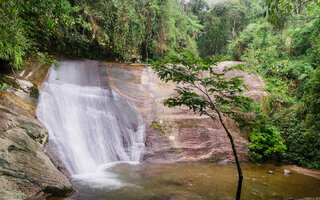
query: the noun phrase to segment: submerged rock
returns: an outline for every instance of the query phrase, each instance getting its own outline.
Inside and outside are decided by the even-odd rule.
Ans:
[[[267,172],[267,174],[274,174],[274,172],[270,170],[270,171]]]

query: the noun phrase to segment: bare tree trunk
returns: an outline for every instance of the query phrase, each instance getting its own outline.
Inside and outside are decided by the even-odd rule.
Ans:
[[[231,134],[224,123],[220,112],[217,108],[216,111],[219,117],[220,122],[225,130],[230,140],[230,141],[232,148],[236,163],[238,172],[238,185],[237,189],[236,200],[240,200],[242,187],[243,176],[242,171],[239,160],[237,154],[233,138]]]
[[[234,39],[236,34],[235,28],[236,30],[236,21],[234,18],[233,22],[232,31],[232,35]]]
[[[233,138],[231,134],[227,128],[224,122],[221,114],[219,110],[215,105],[208,94],[206,87],[206,92],[204,91],[196,85],[194,83],[193,86],[203,93],[208,99],[211,104],[211,105],[212,110],[216,111],[218,115],[220,123],[221,123],[227,134],[227,135],[229,138],[232,148],[235,159],[238,172],[238,184],[236,196],[236,200],[240,200],[241,196],[241,194],[243,178],[242,170],[240,164],[237,154]],[[215,117],[209,114],[210,113],[205,113],[214,121],[215,121]]]

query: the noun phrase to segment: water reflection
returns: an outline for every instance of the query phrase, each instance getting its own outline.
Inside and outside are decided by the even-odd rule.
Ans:
[[[213,163],[187,163],[165,164],[145,164],[138,165],[120,164],[110,169],[110,171],[118,176],[116,177],[127,185],[117,189],[107,188],[102,189],[92,188],[88,186],[75,183],[79,190],[78,194],[72,197],[72,199],[98,200],[107,199],[124,200],[128,199],[139,200],[147,199],[154,200],[162,200],[172,199],[176,200],[199,199],[233,199],[236,192],[237,174],[235,166],[231,165],[224,165]],[[260,166],[252,164],[243,164],[245,178],[244,179],[244,187],[242,195],[242,199],[278,199],[295,198],[316,197],[320,197],[320,180],[312,177],[297,173],[294,170],[292,175],[284,175],[282,170],[287,169],[291,170],[291,167],[282,167],[269,164]],[[268,174],[269,169],[275,172],[273,174]]]

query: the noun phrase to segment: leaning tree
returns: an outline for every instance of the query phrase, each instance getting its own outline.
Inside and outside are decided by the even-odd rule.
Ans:
[[[195,113],[208,116],[213,120],[218,119],[226,132],[231,144],[238,171],[238,183],[236,199],[240,200],[243,176],[234,141],[232,135],[228,129],[225,122],[225,116],[228,116],[237,121],[240,122],[244,113],[250,111],[253,100],[243,95],[243,91],[247,88],[244,84],[243,77],[239,76],[226,76],[226,72],[230,71],[236,68],[237,66],[223,68],[223,71],[216,70],[214,65],[218,61],[210,58],[201,59],[189,52],[185,51],[186,52],[172,53],[166,58],[153,63],[152,68],[157,74],[160,79],[166,82],[171,81],[177,84],[175,96],[164,101],[164,105],[169,107],[186,106]]]

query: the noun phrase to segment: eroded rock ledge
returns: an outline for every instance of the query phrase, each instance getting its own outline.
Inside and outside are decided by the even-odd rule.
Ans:
[[[0,100],[0,187],[0,200],[38,199],[45,199],[46,196],[64,196],[73,191],[71,184],[65,176],[55,166],[45,152],[44,147],[48,136],[47,132],[35,117],[35,111],[37,103],[35,91],[37,91],[36,87],[41,83],[47,71],[47,67],[39,66],[23,70],[13,78],[13,74],[6,77],[9,80],[15,78],[18,83],[15,88],[10,85],[6,92],[1,93]]]

